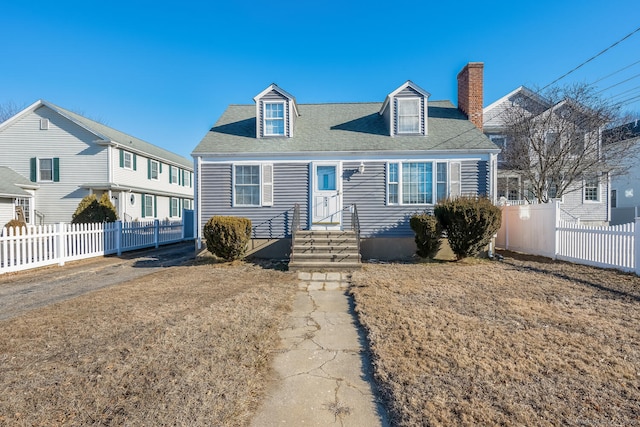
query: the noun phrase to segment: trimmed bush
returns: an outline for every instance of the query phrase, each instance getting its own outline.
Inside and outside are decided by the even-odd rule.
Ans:
[[[113,222],[117,220],[117,215],[115,206],[112,203],[107,192],[102,194],[99,202],[94,194],[86,196],[82,199],[72,217],[72,223],[92,223]]]
[[[499,230],[501,223],[501,210],[485,197],[460,197],[456,199],[441,202],[435,207],[434,214],[447,234],[449,245],[458,260],[476,255],[489,244],[493,235]]]
[[[423,258],[432,258],[436,255],[440,248],[441,244],[440,238],[442,233],[442,228],[434,215],[425,213],[413,215],[410,219],[410,226],[415,234],[415,241],[418,249],[416,253]]]
[[[4,225],[4,228],[13,228],[13,235],[20,235],[22,231],[22,227],[26,227],[27,225],[25,222],[17,219],[13,219]],[[0,232],[2,231],[1,229]]]
[[[245,218],[226,216],[213,216],[208,220],[203,229],[203,234],[206,240],[207,248],[212,254],[225,260],[230,261],[242,258],[246,252],[251,235],[252,224],[250,220]]]

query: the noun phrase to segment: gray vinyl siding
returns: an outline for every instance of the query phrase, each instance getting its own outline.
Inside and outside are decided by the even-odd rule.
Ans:
[[[308,220],[308,213],[309,165],[304,163],[275,163],[273,172],[274,198],[273,206],[263,207],[233,207],[232,172],[232,164],[209,164],[203,163],[201,169],[201,187],[202,195],[199,201],[201,208],[200,228],[213,216],[218,215],[244,217],[252,220],[253,238],[276,239],[291,237],[291,224],[293,217],[293,208],[296,202],[300,204],[301,211],[300,219],[302,228],[307,228]]]
[[[358,168],[359,163],[345,162],[343,166],[343,190],[344,194],[343,203],[345,208],[353,204],[357,205],[362,237],[409,237],[414,235],[409,225],[409,219],[413,214],[432,210],[434,206],[424,205],[386,205],[386,199],[387,191],[386,162],[367,162],[364,175],[352,172]],[[486,161],[462,161],[461,166],[462,194],[469,194],[480,195],[486,193],[488,188],[488,170]],[[349,218],[345,215],[344,222],[345,226],[349,226]]]
[[[489,196],[489,189],[490,175],[488,161],[465,161],[461,163],[461,195],[480,195]]]
[[[590,222],[599,223],[609,221],[608,214],[608,198],[609,190],[606,176],[600,176],[599,198],[599,202],[585,202],[583,198],[583,182],[580,180],[576,182],[564,196],[560,206],[561,212],[561,219],[569,221],[575,221],[579,218],[580,222]]]
[[[80,184],[92,181],[107,181],[107,148],[93,144],[96,136],[48,108],[43,106],[14,123],[0,132],[0,165],[9,167],[26,178],[30,178],[30,159],[34,157],[43,158],[59,158],[60,182],[38,182],[39,188],[35,193],[34,203],[35,209],[43,214],[45,223],[69,222],[73,213],[81,199],[89,194],[88,190],[78,188]],[[40,130],[40,118],[49,119],[49,130]],[[37,217],[33,220],[38,221]]]

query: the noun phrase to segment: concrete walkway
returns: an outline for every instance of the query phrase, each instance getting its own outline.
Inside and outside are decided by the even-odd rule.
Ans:
[[[345,273],[299,273],[300,285],[286,328],[280,331],[281,347],[273,366],[280,378],[268,394],[252,423],[253,426],[388,426],[386,414],[375,396],[368,358],[363,349],[361,332],[356,324],[349,297],[346,293],[349,275]]]

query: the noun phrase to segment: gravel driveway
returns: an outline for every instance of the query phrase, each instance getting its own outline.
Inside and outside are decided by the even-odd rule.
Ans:
[[[62,267],[54,266],[0,275],[0,320],[11,318],[27,311],[70,299],[95,290],[111,286],[150,274],[165,267],[180,265],[195,258],[194,242],[187,242],[164,246],[157,249],[150,249],[128,252],[119,257],[112,256],[95,258],[69,263]]]

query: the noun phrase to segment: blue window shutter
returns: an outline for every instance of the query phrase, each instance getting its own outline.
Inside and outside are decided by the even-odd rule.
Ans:
[[[60,180],[59,162],[59,158],[55,157],[57,158],[53,158],[53,181],[55,182],[59,182]]]
[[[148,179],[151,179],[151,160],[150,158],[146,159],[148,160]]]
[[[121,148],[119,151],[119,165],[122,169],[124,166],[124,152]]]
[[[133,155],[133,169],[134,171],[137,170],[137,157],[135,153]]]
[[[142,195],[141,212],[141,217],[144,218],[145,218],[146,204],[146,194],[143,193]]]
[[[36,159],[35,157],[30,159],[30,180],[33,182],[37,182],[37,157]]]

